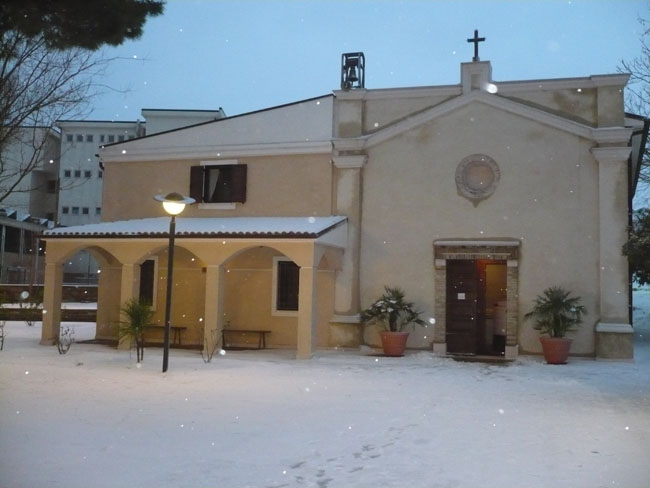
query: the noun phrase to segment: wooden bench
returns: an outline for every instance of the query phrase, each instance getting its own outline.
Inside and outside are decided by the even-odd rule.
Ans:
[[[250,334],[256,334],[258,337],[258,345],[257,349],[266,349],[266,335],[272,333],[268,330],[242,329],[222,329],[222,342],[224,349],[226,346],[226,334],[239,334],[243,335]]]
[[[173,338],[172,342],[173,344],[182,345],[182,341],[181,332],[185,331],[188,328],[185,326],[178,326],[170,325],[170,329],[173,334]],[[165,325],[148,325],[144,328],[151,329],[159,329],[164,331]]]

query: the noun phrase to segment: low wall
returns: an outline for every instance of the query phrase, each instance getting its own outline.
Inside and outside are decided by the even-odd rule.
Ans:
[[[0,308],[0,320],[9,321],[27,321],[40,322],[42,319],[42,309],[14,308]],[[62,309],[62,322],[96,322],[96,309]]]
[[[62,291],[62,302],[97,302],[97,285],[64,285]],[[30,286],[25,284],[2,284],[0,287],[0,295],[2,303],[17,303],[21,302],[20,295],[23,291],[30,291]],[[32,293],[42,298],[43,290],[43,285],[36,284],[31,287]]]

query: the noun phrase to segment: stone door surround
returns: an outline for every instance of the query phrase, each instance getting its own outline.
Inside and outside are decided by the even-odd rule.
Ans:
[[[517,239],[494,239],[490,240],[456,239],[441,239],[433,242],[434,260],[434,275],[435,297],[434,308],[436,320],[433,349],[436,355],[447,355],[446,332],[446,264],[448,260],[472,260],[485,259],[506,261],[507,265],[506,297],[507,303],[506,338],[505,359],[516,359],[518,350],[518,269],[520,246],[521,242]]]

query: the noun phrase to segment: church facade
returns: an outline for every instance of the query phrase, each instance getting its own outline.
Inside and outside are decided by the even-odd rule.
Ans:
[[[159,324],[164,322],[169,218],[152,196],[176,191],[197,200],[177,218],[171,324],[183,327],[183,344],[208,347],[221,339],[221,330],[268,329],[267,346],[295,349],[298,358],[309,358],[318,347],[354,347],[378,344],[376,330],[359,325],[359,314],[389,286],[399,286],[423,313],[427,326],[413,329],[407,346],[440,354],[495,355],[511,359],[522,353],[540,353],[537,331],[523,318],[537,296],[548,286],[561,286],[581,298],[589,313],[573,336],[572,354],[611,359],[632,359],[631,297],[627,259],[622,256],[642,141],[647,137],[647,122],[624,113],[623,92],[629,75],[617,74],[581,78],[494,82],[490,62],[478,60],[462,64],[459,85],[366,90],[363,83],[364,59],[360,52],[343,60],[341,88],[329,95],[105,146],[100,153],[104,168],[103,223],[47,231],[47,243],[43,343],[51,343],[59,332],[62,265],[68,256],[85,248],[100,262],[97,337],[114,340],[121,306],[131,298],[152,300]],[[152,330],[150,339],[155,342],[160,331]]]

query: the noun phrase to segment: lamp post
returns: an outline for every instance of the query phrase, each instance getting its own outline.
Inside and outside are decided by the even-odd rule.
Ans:
[[[168,368],[169,347],[170,335],[170,322],[173,279],[173,264],[174,252],[175,230],[175,216],[179,214],[184,210],[185,206],[195,202],[193,198],[185,197],[177,192],[173,192],[166,195],[158,195],[153,198],[161,202],[165,211],[171,216],[169,231],[168,262],[167,287],[166,294],[163,360],[162,373],[166,372]]]

